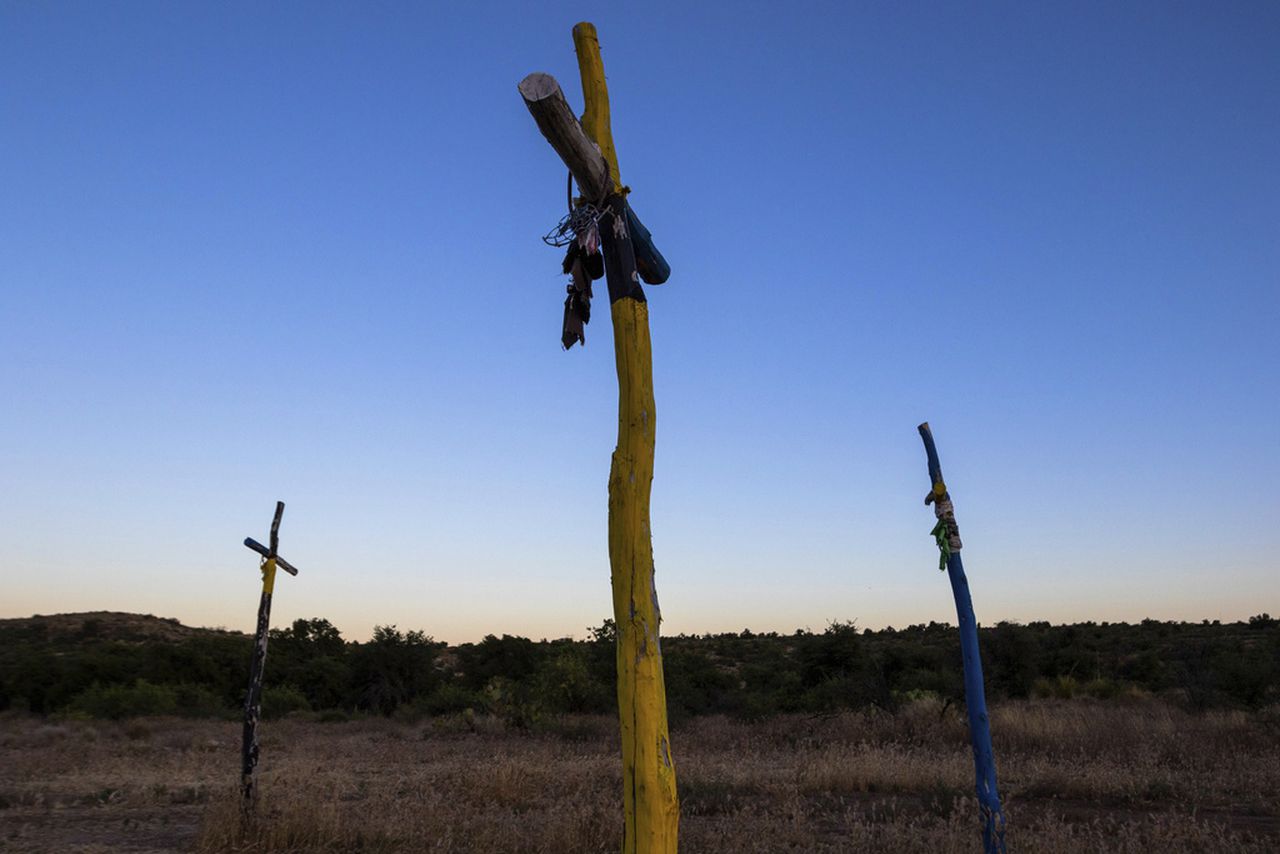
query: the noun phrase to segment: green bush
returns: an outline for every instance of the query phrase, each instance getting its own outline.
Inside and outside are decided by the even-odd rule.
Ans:
[[[431,693],[441,679],[436,667],[436,658],[445,645],[418,631],[400,632],[393,626],[375,626],[373,638],[368,643],[352,645],[350,676],[356,708],[390,715],[401,705]]]
[[[305,695],[293,685],[264,685],[262,701],[262,718],[267,719],[273,719],[282,717],[292,712],[303,711],[310,711],[310,705]]]
[[[1032,692],[1033,696],[1041,698],[1072,699],[1081,693],[1081,687],[1079,683],[1074,677],[1067,675],[1053,678],[1040,677],[1035,680]]]
[[[314,720],[319,723],[345,723],[353,719],[345,711],[338,709],[326,709],[317,713]]]
[[[1120,685],[1112,680],[1104,678],[1096,678],[1086,683],[1083,687],[1084,692],[1089,696],[1096,699],[1107,700],[1113,699],[1120,695],[1121,691]]]
[[[613,714],[616,704],[616,627],[610,619],[589,631],[589,640],[534,641],[513,635],[494,636],[447,651],[424,633],[378,627],[369,643],[348,643],[328,620],[314,618],[272,631],[268,683],[265,710],[272,717],[304,709],[339,710],[334,716],[393,713],[416,720],[473,711],[494,714],[515,727],[552,719],[565,713]],[[960,703],[963,696],[961,655],[956,628],[941,622],[862,632],[851,623],[835,622],[816,634],[806,629],[787,635],[740,632],[663,638],[668,709],[673,722],[695,715],[724,714],[752,719],[779,713],[824,713],[875,707],[891,711],[914,697],[932,694]],[[1116,701],[1147,695],[1179,696],[1191,709],[1261,709],[1280,702],[1280,621],[1262,613],[1245,622],[1048,625],[1004,623],[980,629],[987,698],[992,702],[1031,695]],[[76,634],[51,633],[44,621],[0,621],[0,712],[122,718],[158,714],[236,717],[243,702],[252,638],[228,632],[204,632],[176,641],[136,632],[132,618],[122,629],[112,619],[93,617]]]
[[[73,698],[66,709],[70,712],[84,714],[92,717],[116,720],[142,716],[175,714],[178,708],[177,693],[173,687],[153,684],[143,679],[138,679],[131,685],[101,685],[96,683]]]
[[[175,712],[185,717],[227,717],[235,710],[226,704],[217,693],[205,686],[184,683],[173,687],[175,699]]]
[[[560,649],[542,663],[534,677],[533,698],[538,705],[553,714],[574,713],[600,713],[610,711],[616,696],[612,683],[603,683],[593,678],[588,653],[584,647],[569,646]]]
[[[528,730],[543,719],[548,711],[533,697],[528,685],[498,676],[493,676],[485,687],[482,700],[486,712],[514,728],[521,730]]]
[[[446,682],[437,687],[432,693],[418,701],[415,705],[425,714],[432,717],[460,712],[482,705],[482,700],[476,693],[455,682]]]

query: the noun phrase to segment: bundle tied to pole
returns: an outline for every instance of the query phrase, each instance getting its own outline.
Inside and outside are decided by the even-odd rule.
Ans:
[[[926,505],[932,504],[937,521],[930,534],[934,537],[940,552],[939,571],[945,571],[951,554],[960,551],[962,547],[953,505],[943,483],[938,481],[923,500]]]
[[[580,123],[570,108],[553,76],[540,72],[528,75],[518,87],[540,130],[569,167],[568,213],[541,239],[552,247],[568,247],[561,269],[569,277],[560,341],[566,351],[576,343],[585,344],[585,327],[590,321],[591,282],[605,275],[604,257],[600,254],[602,222],[630,246],[628,265],[634,274],[621,283],[611,283],[610,304],[624,296],[645,302],[639,281],[655,286],[666,282],[672,270],[627,199],[631,188],[620,183],[616,155],[609,129],[609,111],[597,36],[593,26],[583,23],[573,29],[587,105]],[[582,194],[576,200],[571,189],[575,179]]]
[[[576,342],[585,345],[585,325],[589,323],[591,302],[593,295],[591,283],[603,277],[605,272],[598,221],[605,215],[605,210],[593,204],[580,201],[575,207],[571,198],[569,212],[553,230],[543,237],[544,242],[556,247],[568,246],[562,265],[562,273],[570,276],[564,308],[561,342],[564,349],[568,351]]]

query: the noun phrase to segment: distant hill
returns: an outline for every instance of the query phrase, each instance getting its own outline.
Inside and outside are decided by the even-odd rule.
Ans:
[[[221,629],[199,628],[187,626],[172,618],[164,618],[146,614],[106,611],[31,616],[27,618],[0,619],[0,637],[21,637],[31,640],[45,640],[59,642],[88,640],[131,642],[180,642],[193,638],[212,635],[245,637],[244,633]]]

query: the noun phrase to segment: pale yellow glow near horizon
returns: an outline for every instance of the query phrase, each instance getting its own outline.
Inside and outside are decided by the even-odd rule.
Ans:
[[[470,614],[433,608],[430,614],[415,615],[403,606],[388,608],[384,615],[374,615],[369,607],[346,607],[314,612],[299,608],[281,584],[273,605],[272,627],[283,629],[299,618],[325,618],[335,625],[348,641],[366,641],[376,625],[395,625],[402,630],[420,630],[438,640],[454,644],[475,642],[490,634],[513,634],[537,639],[586,638],[588,627],[599,625],[607,615],[605,601],[594,616],[588,609],[553,605],[536,614],[488,612]],[[760,633],[790,634],[799,629],[822,631],[830,621],[853,621],[861,628],[876,630],[935,621],[955,625],[955,615],[944,578],[940,590],[926,608],[857,609],[815,617],[795,608],[767,613],[746,610],[710,615],[703,609],[704,620],[692,620],[685,615],[663,616],[664,635],[737,633],[745,629]],[[1262,612],[1279,613],[1280,608],[1239,596],[1208,597],[1197,605],[1118,602],[1086,609],[1079,603],[1045,603],[1043,608],[1025,606],[1009,610],[979,609],[979,624],[990,625],[1000,621],[1067,623],[1090,622],[1138,622],[1145,618],[1196,623],[1206,620],[1237,623]],[[257,600],[250,589],[239,604],[205,605],[162,601],[146,597],[112,596],[99,601],[70,595],[62,607],[50,607],[51,601],[26,597],[5,600],[0,619],[95,611],[144,613],[163,618],[173,618],[188,626],[253,632]],[[703,602],[690,602],[686,610],[696,614]]]

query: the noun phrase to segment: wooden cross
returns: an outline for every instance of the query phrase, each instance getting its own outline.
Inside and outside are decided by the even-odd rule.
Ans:
[[[670,272],[628,203],[621,179],[611,132],[608,95],[596,28],[585,21],[572,29],[586,104],[581,124],[568,105],[555,78],[545,73],[529,74],[518,87],[541,132],[568,167],[585,200],[603,212],[598,223],[609,295],[619,393],[618,439],[609,477],[608,537],[617,639],[617,691],[623,754],[624,854],[676,854],[679,807],[669,738],[650,525],[650,497],[654,463],[655,417],[648,307],[639,279],[659,285]]]
[[[262,589],[258,613],[253,657],[251,663],[249,686],[245,701],[242,749],[242,808],[247,812],[252,809],[256,794],[255,774],[259,759],[257,728],[261,710],[262,686],[269,634],[270,611],[276,571],[279,567],[295,577],[299,571],[278,555],[280,525],[285,504],[278,500],[270,531],[269,546],[265,547],[251,538],[245,537],[244,545],[264,557],[261,564]]]

